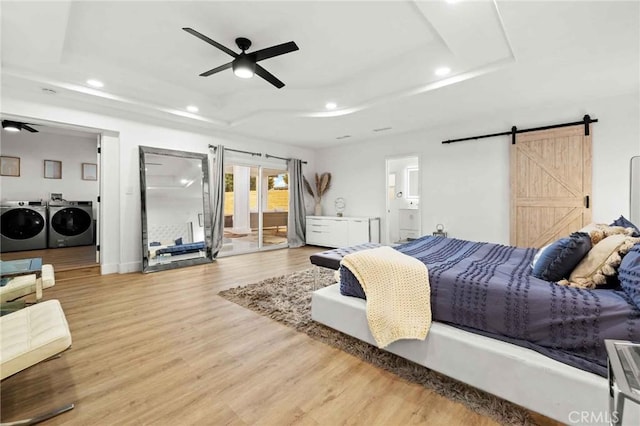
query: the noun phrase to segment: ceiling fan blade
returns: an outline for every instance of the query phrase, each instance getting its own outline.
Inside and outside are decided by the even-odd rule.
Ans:
[[[216,47],[226,53],[235,58],[239,55],[228,48],[217,42],[191,28],[186,28],[181,28],[185,31]]]
[[[255,74],[256,74],[264,79],[279,89],[285,86],[285,84],[263,68],[260,65],[256,64]]]
[[[257,62],[277,56],[299,50],[299,49],[295,42],[291,41],[289,42],[267,48],[252,52],[248,55]]]
[[[224,65],[215,68],[205,72],[201,73],[200,76],[205,77],[209,76],[218,72],[228,69],[232,67],[232,63],[231,62]]]
[[[39,132],[39,131],[26,124],[21,124],[21,128],[26,130],[30,132]]]

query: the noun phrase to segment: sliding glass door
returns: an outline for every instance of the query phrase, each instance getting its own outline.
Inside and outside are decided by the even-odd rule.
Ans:
[[[262,225],[262,232],[260,240],[263,248],[287,247],[288,209],[289,203],[288,174],[286,170],[281,170],[270,168],[262,168]]]
[[[225,256],[252,252],[262,250],[287,247],[288,209],[289,192],[288,187],[288,174],[285,168],[244,163],[235,160],[229,161],[225,169],[225,194],[224,211],[225,215],[223,246],[219,256]]]

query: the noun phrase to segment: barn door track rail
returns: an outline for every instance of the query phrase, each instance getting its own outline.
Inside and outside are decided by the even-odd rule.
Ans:
[[[515,126],[512,127],[510,131],[503,132],[469,137],[450,140],[442,141],[442,144],[447,144],[471,140],[474,140],[499,136],[512,135],[512,144],[516,144],[516,134],[543,130],[580,125],[584,124],[585,136],[590,135],[589,124],[598,122],[598,119],[592,119],[587,113],[581,121],[557,124],[527,129],[519,129]]]

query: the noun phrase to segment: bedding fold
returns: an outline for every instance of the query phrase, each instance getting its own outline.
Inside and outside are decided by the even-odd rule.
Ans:
[[[389,247],[380,247],[346,255],[340,264],[349,269],[359,282],[367,297],[366,312],[370,330],[379,348],[383,348],[400,339],[425,339],[431,324],[430,289],[428,271],[426,265],[417,259],[399,252]]]

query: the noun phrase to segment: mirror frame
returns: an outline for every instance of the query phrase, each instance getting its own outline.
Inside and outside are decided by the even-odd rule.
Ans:
[[[139,146],[140,182],[141,205],[142,263],[142,270],[144,273],[167,270],[213,262],[212,247],[212,224],[210,190],[208,159],[208,154],[181,151],[166,149],[144,146]],[[149,154],[162,155],[183,158],[196,159],[202,161],[202,189],[204,221],[205,257],[182,260],[178,260],[163,264],[149,265],[148,231],[147,220],[147,200],[146,169],[145,154]]]
[[[630,203],[629,220],[636,225],[640,224],[640,156],[633,156],[630,161]]]

